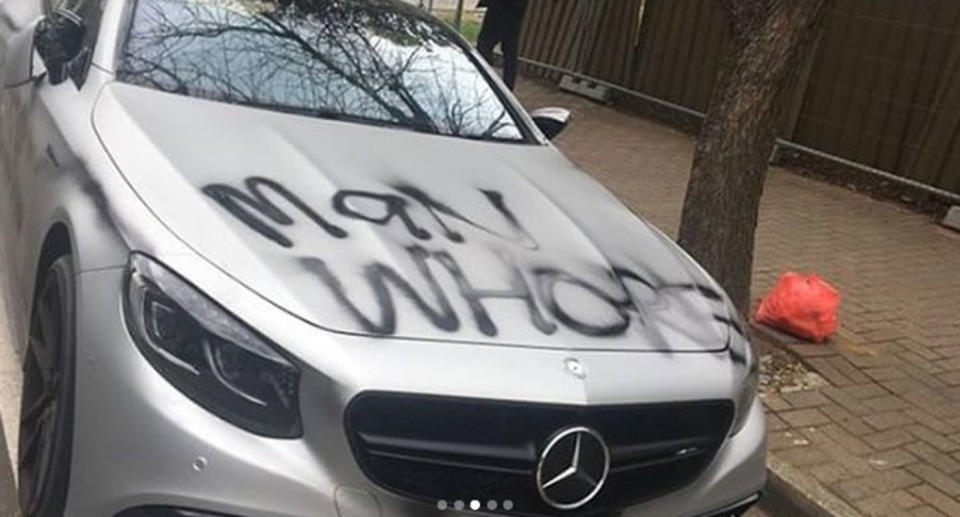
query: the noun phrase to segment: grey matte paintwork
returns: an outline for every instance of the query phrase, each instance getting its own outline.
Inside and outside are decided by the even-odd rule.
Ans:
[[[523,301],[499,299],[482,302],[497,329],[495,335],[484,335],[469,318],[471,311],[463,305],[454,307],[462,322],[454,332],[437,328],[395,289],[397,336],[566,348],[653,351],[697,351],[726,349],[729,327],[712,316],[729,316],[723,302],[705,297],[698,289],[667,289],[659,285],[715,287],[667,243],[594,182],[571,165],[551,146],[489,143],[282,114],[169,94],[114,82],[103,89],[92,116],[95,129],[118,168],[154,214],[194,250],[258,293],[319,326],[347,333],[365,333],[317,274],[304,266],[303,259],[321,259],[344,286],[349,300],[375,321],[384,310],[361,275],[361,268],[372,263],[387,266],[435,305],[430,287],[405,249],[410,245],[447,254],[464,269],[466,280],[478,289],[499,290],[509,289],[517,268],[537,292],[533,270],[550,268],[595,287],[611,298],[625,300],[624,285],[641,311],[630,315],[630,326],[622,334],[601,339],[561,324],[550,335],[536,328],[525,313]],[[244,204],[244,209],[289,239],[287,248],[250,229],[200,190],[211,185],[235,188],[250,195],[243,180],[258,176],[278,183],[348,235],[342,239],[323,229],[272,189],[262,189],[273,203],[295,219],[293,226],[280,225]],[[606,302],[581,287],[566,282],[551,293],[535,293],[546,318],[551,318],[545,298],[554,294],[561,309],[591,327],[620,319]],[[343,192],[351,194],[344,201],[351,213],[376,218],[387,213],[383,202],[361,196],[395,196],[406,201],[405,214],[431,237],[418,238],[395,216],[384,226],[336,213],[332,201]],[[451,241],[427,208],[401,190],[410,185],[474,223],[443,215],[444,223],[461,235],[462,242]],[[519,224],[517,229],[485,198],[484,191],[498,193]],[[458,287],[430,260],[443,292],[456,303]],[[610,278],[614,268],[624,268],[641,277],[641,281]]]
[[[0,129],[0,225],[15,337],[24,336],[39,252],[50,229],[59,224],[69,233],[78,276],[77,415],[68,516],[107,515],[138,504],[180,504],[248,516],[351,515],[350,506],[387,515],[434,515],[437,511],[403,501],[372,486],[357,469],[346,444],[341,417],[346,402],[361,391],[373,389],[566,404],[611,404],[736,397],[742,383],[744,338],[710,316],[717,314],[717,301],[663,297],[664,305],[646,305],[647,320],[621,336],[594,337],[562,328],[552,335],[536,331],[516,301],[490,312],[499,332],[492,336],[479,332],[464,304],[455,307],[464,325],[455,332],[437,331],[400,301],[397,334],[389,339],[362,331],[322,293],[324,287],[297,270],[295,256],[321,256],[339,272],[365,260],[384,260],[415,282],[417,272],[397,258],[397,250],[415,241],[400,228],[335,219],[354,235],[350,242],[333,240],[301,221],[288,229],[298,242],[292,250],[265,241],[199,191],[210,181],[239,186],[252,173],[280,180],[326,211],[334,190],[347,187],[387,193],[392,180],[408,181],[480,219],[488,208],[476,195],[476,188],[497,188],[543,247],[534,251],[466,228],[467,243],[421,242],[456,253],[471,280],[481,287],[503,285],[503,269],[490,248],[507,252],[524,267],[544,264],[563,268],[613,291],[607,273],[611,264],[643,268],[668,281],[709,285],[707,277],[674,246],[571,165],[537,133],[537,145],[493,144],[307,119],[152,92],[116,83],[111,70],[128,1],[107,0],[92,69],[82,87],[39,80],[2,91]],[[157,374],[131,344],[120,311],[123,268],[132,249],[153,255],[294,356],[303,370],[301,401],[306,434],[302,440],[270,440],[251,435],[202,410]],[[696,485],[630,510],[626,514],[693,516],[750,495],[763,487],[763,412],[754,405],[743,430],[729,440]],[[39,16],[39,5],[23,0],[1,0],[0,5],[0,57],[11,38]],[[573,355],[586,366],[585,380],[567,374],[562,362]],[[351,290],[362,305],[365,287],[348,274]],[[584,293],[573,291],[571,307],[583,310]],[[199,473],[191,467],[198,456],[208,461]],[[447,277],[444,292],[457,292]]]

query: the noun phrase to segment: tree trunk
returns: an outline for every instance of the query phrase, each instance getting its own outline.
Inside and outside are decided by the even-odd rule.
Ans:
[[[678,242],[713,275],[726,290],[741,313],[745,315],[749,310],[754,241],[759,205],[769,161],[787,102],[786,98],[816,40],[828,0],[724,0],[730,23],[732,37],[728,52],[719,72],[696,148],[684,204]]]

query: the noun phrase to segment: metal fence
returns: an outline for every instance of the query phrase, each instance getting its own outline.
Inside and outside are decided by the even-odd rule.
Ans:
[[[533,0],[528,11],[521,43],[521,54],[528,58],[577,71],[615,83],[629,85],[640,25],[643,0]]]
[[[960,193],[960,3],[955,0],[836,0],[828,13],[823,35],[791,98],[782,136],[794,143],[954,193]],[[728,24],[717,0],[531,0],[520,52],[526,58],[601,79],[696,111],[705,111],[728,38]]]

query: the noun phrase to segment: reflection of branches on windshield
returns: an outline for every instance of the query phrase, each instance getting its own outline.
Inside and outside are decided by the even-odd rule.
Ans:
[[[128,43],[126,59],[120,75],[136,77],[150,82],[154,85],[178,93],[197,93],[196,84],[208,82],[226,90],[233,96],[239,96],[239,101],[248,100],[250,96],[229,80],[230,74],[212,73],[215,68],[211,64],[212,55],[206,54],[198,55],[198,61],[169,59],[169,56],[185,51],[191,38],[216,36],[238,28],[221,25],[211,26],[199,25],[190,29],[185,29],[167,16],[167,12],[155,8],[149,12],[155,34],[144,37],[132,37]],[[219,99],[228,95],[210,95],[212,88],[202,88],[205,97]],[[176,84],[172,88],[150,71],[160,72],[162,76]],[[197,13],[185,5],[183,11],[190,12],[196,17]]]
[[[472,78],[472,95],[464,95],[463,91],[466,87],[455,64],[451,64],[449,73],[442,72],[439,67],[431,67],[426,70],[430,74],[436,93],[436,101],[445,126],[453,136],[476,136],[484,138],[496,137],[500,131],[512,125],[506,110],[500,107],[496,116],[491,119],[489,106],[500,104],[489,102],[490,90],[477,83],[479,78],[472,74],[465,74],[468,80]],[[478,133],[478,127],[484,128]]]
[[[233,60],[226,58],[217,66],[210,66],[212,73],[204,73],[201,66],[192,66],[190,71],[176,65],[191,61],[176,58],[176,53],[198,39],[215,39],[220,43],[230,43],[221,46],[220,51],[241,54],[230,47],[253,37],[250,51],[242,53],[246,60],[277,44],[268,40],[279,38],[290,41],[312,59],[297,59],[297,54],[284,53],[276,56],[288,61],[295,60],[293,73],[303,72],[304,64],[318,60],[326,69],[366,94],[397,121],[434,129],[429,117],[416,103],[410,109],[416,114],[412,119],[401,109],[393,105],[367,84],[367,76],[346,71],[327,54],[314,47],[276,15],[265,13],[250,17],[236,16],[230,11],[198,5],[182,4],[173,11],[179,20],[171,20],[164,9],[144,7],[150,12],[138,14],[149,16],[150,33],[138,37],[139,41],[132,41],[138,52],[128,52],[132,60],[148,67],[123,70],[126,76],[134,75],[149,82],[155,87],[164,83],[148,77],[150,71],[157,71],[175,83],[174,92],[185,93],[185,85],[204,80],[241,97],[235,100],[244,101],[259,97],[256,91],[244,93],[234,82],[241,77],[252,77],[254,70],[250,68],[237,74],[223,73],[222,68],[229,68]],[[210,65],[211,55],[196,51],[194,59]],[[283,61],[276,61],[268,65],[284,65]],[[270,66],[255,71],[263,74]],[[411,96],[402,97],[409,103]],[[395,74],[402,74],[404,70],[396,70]],[[242,68],[244,63],[234,63]],[[316,81],[309,86],[316,87]],[[181,77],[185,72],[189,77]]]
[[[438,93],[436,100],[446,126],[449,130],[451,134],[459,136],[466,130],[466,115],[467,109],[464,105],[464,100],[462,96],[456,94],[450,95],[451,91],[456,92],[449,83],[456,81],[456,70],[454,69],[451,81],[443,81],[439,72],[434,68],[430,74],[435,85],[435,89]]]
[[[426,123],[433,127],[433,124],[429,115],[409,91],[408,87],[404,82],[404,76],[418,58],[421,48],[415,48],[409,55],[407,59],[396,67],[392,69],[384,63],[382,53],[372,43],[362,30],[356,30],[356,38],[365,45],[365,54],[370,56],[372,64],[388,89],[397,95],[411,110],[419,122]],[[364,52],[355,53],[345,52],[347,56],[364,54]],[[334,38],[335,42],[351,41],[347,37],[343,40]],[[354,60],[358,67],[358,71],[362,71],[358,62]]]
[[[281,0],[280,4],[262,0],[222,0],[213,4],[180,0],[140,0],[118,76],[124,80],[182,94],[288,110],[300,109],[307,114],[343,115],[352,119],[375,120],[425,131],[473,137],[521,137],[518,130],[499,99],[463,50],[453,43],[443,27],[389,0],[367,0],[363,3],[340,0]]]
[[[164,47],[164,52],[158,53],[161,57],[157,59],[150,59],[146,53],[128,56],[128,60],[138,64],[145,68],[136,67],[130,70],[129,65],[125,73],[138,73],[158,87],[164,87],[176,93],[189,93],[191,89],[188,84],[204,83],[213,85],[225,91],[227,95],[204,95],[219,100],[230,100],[243,102],[252,101],[252,95],[240,87],[232,80],[228,80],[229,74],[218,74],[208,72],[213,68],[209,65],[214,56],[207,55],[203,57],[203,63],[197,64],[189,62],[169,61],[162,60],[163,55],[174,50]],[[165,85],[152,74],[146,72],[152,71],[159,72],[176,85],[172,88]],[[217,89],[205,88],[204,92],[209,93]],[[171,64],[175,69],[168,68],[165,64]],[[257,90],[248,88],[251,93]],[[225,58],[224,62],[229,63]]]
[[[336,64],[325,54],[319,51],[273,15],[264,14],[259,17],[266,20],[272,24],[276,30],[275,35],[293,41],[312,57],[325,65],[327,69],[361,90],[388,112],[398,121],[406,121],[410,118],[401,110],[384,99],[366,83],[364,78],[349,74]],[[417,122],[429,123],[429,119]]]
[[[487,128],[483,130],[480,136],[484,138],[493,137],[497,135],[501,130],[510,125],[510,123],[505,120],[507,115],[505,110],[501,110],[498,116],[488,124]]]
[[[150,83],[152,87],[170,91],[174,93],[185,94],[189,92],[189,89],[178,74],[161,65],[138,56],[131,56],[132,63],[127,63],[128,68],[135,63],[141,65],[146,68],[135,67],[127,71],[139,76]],[[172,88],[164,83],[151,72],[157,71],[175,83]]]

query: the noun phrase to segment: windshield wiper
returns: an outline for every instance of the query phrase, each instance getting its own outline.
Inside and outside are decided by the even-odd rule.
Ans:
[[[415,121],[403,121],[377,118],[350,114],[328,109],[303,107],[275,104],[250,100],[230,99],[231,103],[257,108],[330,120],[353,122],[384,127],[400,128],[430,134],[441,134],[433,126]]]
[[[428,134],[447,136],[471,140],[506,143],[526,143],[524,139],[520,138],[500,137],[490,134],[478,134],[478,135],[442,132],[432,125],[414,120],[401,120],[385,119],[345,113],[329,109],[302,107],[248,100],[230,99],[230,103],[262,109],[329,120],[357,123],[382,127],[396,128]]]

